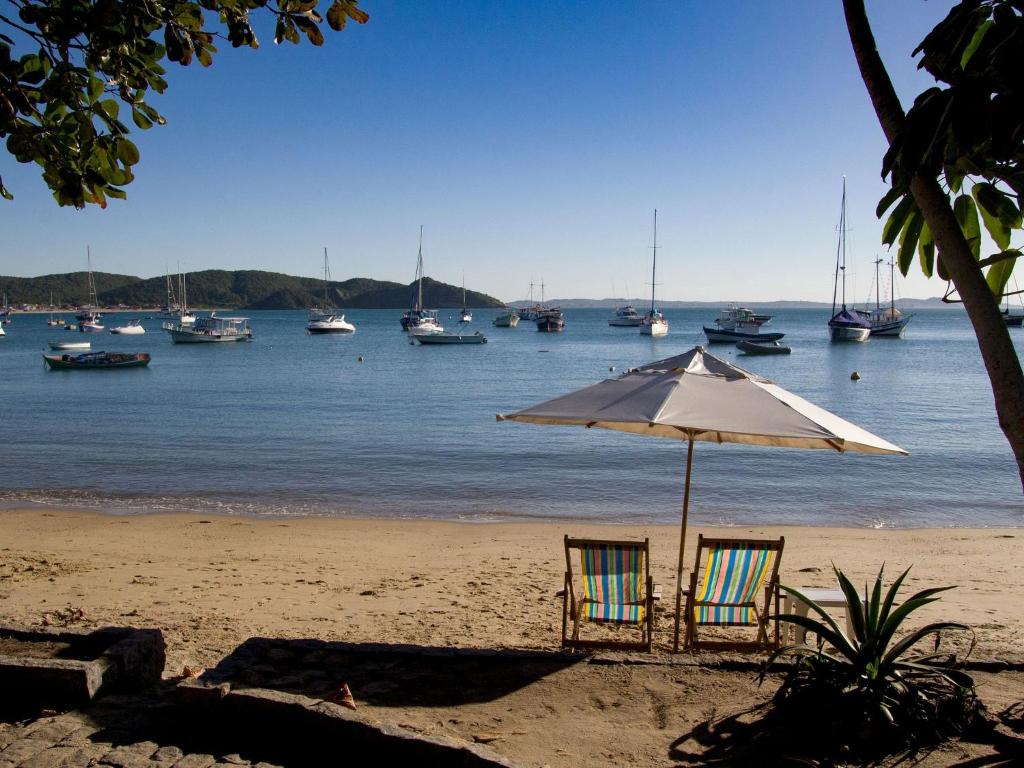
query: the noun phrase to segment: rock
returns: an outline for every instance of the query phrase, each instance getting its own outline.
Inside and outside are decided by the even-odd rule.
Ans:
[[[474,742],[482,744],[488,744],[502,739],[504,737],[500,734],[488,733],[482,733],[478,734],[474,734],[473,737]]]

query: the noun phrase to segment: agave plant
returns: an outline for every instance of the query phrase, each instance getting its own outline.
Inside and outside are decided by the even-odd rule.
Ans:
[[[840,569],[832,566],[850,607],[853,636],[848,637],[824,610],[794,587],[783,588],[802,601],[821,619],[784,613],[777,618],[816,634],[816,645],[799,644],[783,647],[773,654],[768,664],[783,656],[796,659],[775,699],[782,706],[797,705],[802,717],[827,718],[832,726],[825,738],[840,737],[843,744],[885,750],[895,743],[910,744],[932,741],[962,730],[979,710],[973,679],[955,665],[955,656],[938,653],[940,636],[947,631],[972,631],[966,625],[954,622],[935,622],[896,637],[908,615],[939,598],[935,596],[954,587],[926,588],[896,606],[896,596],[910,568],[903,572],[883,595],[883,566],[865,599]],[[934,638],[934,647],[927,653],[914,650],[929,637]]]

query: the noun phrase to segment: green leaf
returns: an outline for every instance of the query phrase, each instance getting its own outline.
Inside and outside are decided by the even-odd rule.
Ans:
[[[10,201],[14,199],[13,193],[10,193],[3,183],[2,178],[0,178],[0,197],[6,200]]]
[[[887,245],[894,245],[899,234],[904,228],[906,221],[912,210],[916,210],[916,203],[912,195],[907,193],[895,208],[884,226],[882,242]]]
[[[986,228],[995,243],[1002,251],[1010,247],[1011,230],[1021,228],[1021,213],[1006,194],[995,185],[985,182],[981,182],[974,185],[972,189],[972,194],[980,210]]]
[[[144,113],[138,109],[134,108],[132,110],[132,115],[133,121],[138,128],[146,130],[152,127],[152,123]]]
[[[308,39],[314,46],[321,46],[324,42],[324,37],[318,25],[306,16],[295,16],[293,18],[295,23]]]
[[[927,222],[925,222],[922,228],[918,244],[918,252],[921,269],[924,275],[929,278],[933,275],[935,252],[935,245]]]
[[[112,120],[117,120],[119,112],[119,105],[117,101],[113,99],[109,99],[99,102],[99,106],[108,117]]]
[[[117,156],[127,167],[138,163],[140,156],[138,149],[132,142],[126,139],[121,139],[117,141]]]
[[[988,270],[986,276],[986,280],[992,293],[999,300],[1002,296],[1006,285],[1011,275],[1016,264],[1016,259],[1006,259],[993,264]]]
[[[923,218],[919,211],[915,210],[913,214],[908,220],[901,234],[898,258],[898,263],[900,270],[903,275],[907,274],[915,253],[924,222]]]
[[[976,260],[980,258],[981,236],[977,207],[972,197],[966,194],[961,194],[954,200],[954,213],[963,234]]]
[[[98,100],[102,95],[104,91],[104,82],[98,78],[91,74],[90,73],[88,84],[88,94],[91,101],[94,102]]]
[[[881,219],[884,214],[892,205],[895,201],[908,193],[906,190],[900,187],[893,187],[888,191],[879,202],[876,208],[876,218]]]
[[[994,23],[992,20],[987,20],[981,24],[975,32],[961,57],[960,64],[961,69],[965,69],[981,44],[986,34]]]

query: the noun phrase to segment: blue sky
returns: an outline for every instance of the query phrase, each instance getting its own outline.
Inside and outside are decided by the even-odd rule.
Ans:
[[[850,51],[839,0],[731,0],[719,2],[503,2],[362,0],[371,22],[328,35],[324,47],[275,45],[265,29],[259,51],[222,49],[211,68],[170,66],[170,88],[151,102],[167,116],[169,125],[134,135],[143,156],[126,201],[83,211],[57,208],[33,166],[21,166],[0,152],[0,174],[17,199],[0,205],[0,274],[34,275],[83,269],[87,243],[97,270],[153,277],[180,261],[185,269],[263,269],[316,276],[327,246],[335,279],[361,276],[408,282],[414,271],[419,225],[423,224],[427,275],[480,289],[506,300],[523,298],[530,282],[546,282],[548,297],[598,297],[649,292],[652,210],[659,208],[659,298],[677,300],[830,300],[842,177],[848,176],[851,276],[848,290],[863,299],[869,291],[881,228],[873,209],[885,188],[878,175],[885,144]],[[952,4],[951,0],[876,0],[867,4],[881,52],[905,105],[931,82],[909,55]],[[945,285],[914,272],[898,284],[898,295],[940,296]]]

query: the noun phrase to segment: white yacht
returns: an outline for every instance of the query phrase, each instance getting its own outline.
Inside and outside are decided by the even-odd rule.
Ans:
[[[314,334],[353,333],[357,330],[354,325],[346,321],[343,313],[338,314],[337,310],[328,308],[328,285],[330,277],[327,251],[325,247],[324,252],[323,308],[314,307],[309,312],[306,328],[307,333]]]
[[[141,335],[146,333],[145,329],[141,324],[141,320],[137,319],[131,319],[127,325],[112,328],[110,331],[111,334],[126,335]]]
[[[608,319],[609,326],[618,327],[639,327],[642,323],[643,318],[632,305],[626,305],[616,309],[614,315]]]

